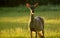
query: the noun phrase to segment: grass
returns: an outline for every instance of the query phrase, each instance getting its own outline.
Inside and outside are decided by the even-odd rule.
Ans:
[[[24,6],[19,6],[21,7],[0,7],[0,38],[30,38],[30,32],[28,24],[29,20],[30,15],[29,17],[30,12],[29,14],[29,9]],[[36,8],[35,11],[35,15],[38,16],[42,16],[44,19],[45,23],[44,27],[45,33],[45,38],[60,38],[60,7],[58,6],[40,6]],[[34,34],[34,33],[33,32],[33,34]]]

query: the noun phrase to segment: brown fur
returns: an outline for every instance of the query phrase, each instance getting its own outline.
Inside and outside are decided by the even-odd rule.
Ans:
[[[31,22],[30,20],[30,25],[31,37],[32,38],[32,33],[33,31],[36,32],[36,38],[37,38],[37,34],[42,38],[44,38],[44,22],[43,18],[39,17],[40,16],[35,17],[34,15],[34,11],[35,7],[39,4],[37,3],[34,5],[26,4],[27,6],[30,10],[31,11],[30,16]]]

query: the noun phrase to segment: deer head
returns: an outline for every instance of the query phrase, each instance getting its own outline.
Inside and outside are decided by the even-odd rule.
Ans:
[[[31,13],[34,13],[34,9],[38,6],[38,3],[37,3],[33,5],[28,4],[30,3],[26,3],[26,6],[30,9]]]

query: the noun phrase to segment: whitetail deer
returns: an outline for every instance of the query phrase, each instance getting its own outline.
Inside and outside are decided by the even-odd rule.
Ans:
[[[33,31],[36,32],[36,38],[37,38],[37,34],[41,37],[39,38],[44,38],[44,22],[43,18],[39,17],[40,16],[34,17],[34,9],[37,7],[38,3],[34,4],[36,5],[30,5],[28,2],[26,5],[30,10],[30,24],[28,25],[30,25],[31,37],[32,38],[32,33]]]

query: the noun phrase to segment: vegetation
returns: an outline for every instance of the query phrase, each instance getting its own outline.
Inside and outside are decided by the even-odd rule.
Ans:
[[[29,26],[28,25],[29,19],[30,15],[29,17],[30,12],[29,14],[29,9],[24,6],[19,6],[21,7],[0,7],[0,38],[30,38],[30,33]],[[60,6],[54,6],[50,5],[52,6],[39,6],[35,9],[35,13],[37,13],[34,15],[38,16],[42,16],[44,19],[45,23],[44,27],[45,33],[45,38],[60,38]],[[33,34],[35,35],[34,32]]]

